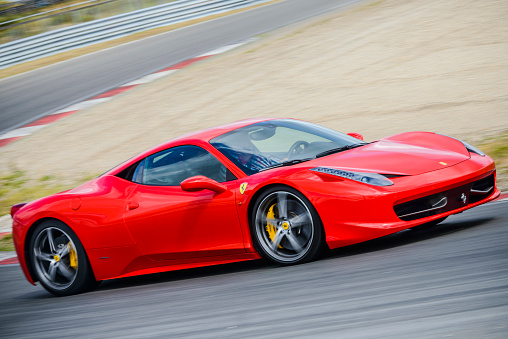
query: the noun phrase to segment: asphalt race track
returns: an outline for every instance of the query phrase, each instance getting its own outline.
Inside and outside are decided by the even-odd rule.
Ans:
[[[232,15],[120,46],[12,77],[0,81],[0,134],[43,116],[148,74],[222,46],[238,42],[261,33],[338,8],[363,0],[286,0],[281,2]]]
[[[333,338],[507,338],[508,328],[508,200],[485,205],[452,217],[437,227],[410,230],[362,244],[336,250],[320,261],[292,267],[280,267],[257,261],[130,278],[105,282],[95,292],[63,298],[52,297],[40,287],[33,287],[25,281],[19,266],[0,266],[0,337],[17,338],[39,338],[72,337],[105,338],[117,337],[144,338],[148,337],[225,338],[231,337],[282,338],[296,337]]]

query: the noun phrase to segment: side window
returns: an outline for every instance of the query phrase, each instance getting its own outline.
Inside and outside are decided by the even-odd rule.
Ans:
[[[208,177],[219,182],[223,182],[236,179],[230,171],[211,154],[199,146],[188,146],[179,146],[162,151],[147,157],[138,164],[132,176],[132,181],[146,185],[165,186],[178,186],[184,180],[192,176],[201,175]]]

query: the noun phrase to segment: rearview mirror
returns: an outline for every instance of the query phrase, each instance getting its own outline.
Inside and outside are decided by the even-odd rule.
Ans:
[[[192,192],[198,191],[206,189],[213,191],[217,193],[221,193],[227,190],[227,187],[221,184],[214,180],[204,176],[194,176],[189,178],[182,181],[180,185],[183,191],[187,191]]]
[[[362,135],[358,133],[347,133],[347,135],[348,135],[355,138],[363,141],[364,139]]]

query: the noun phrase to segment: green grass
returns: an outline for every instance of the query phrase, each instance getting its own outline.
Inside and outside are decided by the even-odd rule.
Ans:
[[[505,192],[508,191],[508,130],[502,133],[495,136],[489,137],[476,146],[481,150],[494,159],[496,164],[497,174],[497,182],[500,189]]]
[[[0,251],[13,251],[15,250],[12,237],[12,234],[7,234],[9,235],[6,235],[0,239]]]
[[[0,23],[18,18],[23,18],[32,15],[58,9],[74,4],[80,3],[85,0],[65,0],[67,1],[62,1],[51,5],[37,8],[35,8],[18,13],[6,15],[0,15]],[[14,7],[20,4],[14,2],[10,2],[10,7]],[[0,1],[0,4],[9,4],[8,2],[4,1]],[[65,10],[67,9],[62,9]]]
[[[15,3],[14,3],[7,1],[2,1],[0,0],[0,6],[6,5],[7,6],[3,8],[11,7],[13,7],[17,4]]]

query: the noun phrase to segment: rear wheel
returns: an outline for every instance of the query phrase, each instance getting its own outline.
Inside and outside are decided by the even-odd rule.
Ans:
[[[78,238],[70,227],[59,221],[55,220],[47,220],[37,226],[30,240],[29,248],[30,252],[29,256],[33,270],[37,278],[47,291],[57,296],[62,296],[75,294],[87,291],[97,285],[87,257],[84,249]]]
[[[306,262],[316,259],[324,246],[323,231],[319,216],[310,202],[300,192],[288,187],[281,186],[272,188],[263,193],[257,200],[254,206],[251,224],[251,230],[256,248],[266,258],[276,263],[283,264],[297,264]]]

